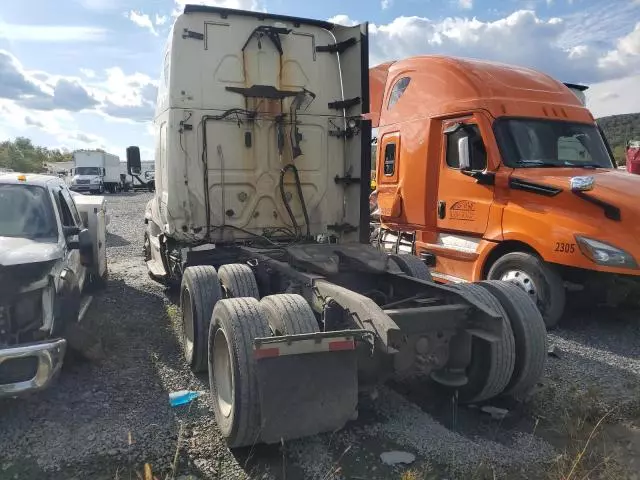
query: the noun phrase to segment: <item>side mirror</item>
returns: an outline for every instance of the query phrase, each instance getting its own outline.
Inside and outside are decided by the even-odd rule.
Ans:
[[[130,175],[139,175],[141,172],[141,166],[140,151],[139,147],[135,146],[131,146],[126,149],[127,165],[127,170]]]
[[[463,171],[470,170],[471,166],[471,162],[469,144],[469,136],[465,136],[458,139],[458,152],[459,168]]]
[[[79,235],[81,231],[79,227],[72,226],[74,227],[67,226],[63,226],[63,232],[64,236],[66,239],[73,236]]]

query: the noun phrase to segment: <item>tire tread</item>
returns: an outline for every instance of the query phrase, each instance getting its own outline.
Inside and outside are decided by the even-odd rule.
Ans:
[[[219,283],[217,272],[213,266],[204,265],[187,267],[183,275],[182,281],[188,288],[191,295],[192,303],[192,315],[194,323],[193,355],[191,360],[187,359],[193,371],[198,372],[206,371],[207,365],[207,337],[208,329],[212,313],[216,303],[222,298],[222,294]],[[182,300],[182,293],[180,297]]]
[[[302,296],[295,294],[279,294],[264,297],[261,301],[271,327],[275,330],[281,330],[283,335],[289,335],[311,333],[319,332],[319,325],[311,308]]]
[[[218,271],[218,275],[221,283],[225,286],[231,296],[235,298],[251,297],[259,300],[260,296],[256,280],[252,270],[247,264],[227,264],[220,267]]]
[[[535,303],[528,295],[515,285],[507,282],[493,280],[480,282],[485,288],[497,297],[508,315],[514,336],[516,351],[516,361],[512,378],[504,393],[518,399],[523,399],[535,386],[543,374],[548,350],[547,336],[544,321]]]
[[[271,335],[268,323],[259,303],[256,299],[246,297],[225,299],[218,302],[213,313],[214,321],[211,328],[210,339],[214,332],[215,328],[224,328],[233,351],[232,366],[236,380],[234,387],[235,401],[233,408],[233,421],[228,430],[222,431],[230,448],[237,448],[252,445],[259,441],[261,423],[259,389],[256,367],[256,361],[253,355],[253,339],[261,337],[267,337]],[[217,415],[217,403],[214,397],[213,404]],[[214,369],[210,367],[210,378]]]
[[[468,283],[459,285],[455,287],[502,315],[503,321],[503,328],[501,340],[490,344],[490,364],[484,383],[478,391],[471,391],[462,387],[460,391],[460,398],[465,403],[472,403],[485,401],[500,395],[507,386],[513,373],[515,362],[515,346],[513,333],[505,311],[498,300],[490,293],[481,286],[477,284]],[[475,337],[473,342],[482,342],[485,341]]]
[[[433,279],[428,267],[424,262],[417,257],[411,254],[391,254],[390,257],[393,262],[406,274],[414,278],[431,282]]]

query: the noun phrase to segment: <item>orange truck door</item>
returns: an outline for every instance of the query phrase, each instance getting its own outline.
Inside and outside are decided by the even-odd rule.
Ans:
[[[464,118],[448,120],[443,123],[443,144],[439,175],[437,203],[437,229],[439,234],[444,232],[455,233],[459,232],[461,236],[475,236],[480,237],[485,233],[495,190],[491,184],[491,174],[486,174],[487,156],[479,127],[473,116]],[[460,168],[460,152],[466,149],[469,154],[470,165],[466,168]],[[467,147],[463,146],[460,141],[463,137],[467,137]]]

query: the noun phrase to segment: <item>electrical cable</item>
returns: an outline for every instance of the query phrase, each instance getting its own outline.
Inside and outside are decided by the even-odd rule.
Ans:
[[[282,168],[280,176],[279,186],[282,200],[289,215],[296,233],[296,238],[299,240],[301,236],[301,230],[296,220],[288,200],[286,197],[286,193],[284,189],[284,177],[287,171],[290,170],[294,173],[295,182],[298,195],[302,209],[306,227],[306,239],[310,238],[310,222],[305,200],[302,190],[301,184],[297,167],[292,164],[287,164]]]

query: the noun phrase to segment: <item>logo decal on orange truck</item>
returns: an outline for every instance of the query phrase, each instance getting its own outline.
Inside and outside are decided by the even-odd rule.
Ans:
[[[453,204],[450,209],[450,218],[452,219],[466,221],[474,221],[476,216],[475,203],[467,200],[461,200]]]

